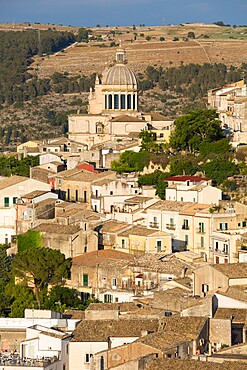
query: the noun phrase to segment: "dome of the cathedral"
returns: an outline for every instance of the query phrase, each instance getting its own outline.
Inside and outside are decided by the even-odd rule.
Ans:
[[[106,75],[105,82],[106,85],[129,85],[136,86],[137,84],[137,80],[135,74],[124,64],[117,64],[115,65],[109,69]]]

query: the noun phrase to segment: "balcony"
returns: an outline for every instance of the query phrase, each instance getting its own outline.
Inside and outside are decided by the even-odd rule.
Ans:
[[[166,228],[169,230],[175,230],[176,228],[176,224],[166,224]]]
[[[228,255],[229,253],[229,251],[227,250],[223,250],[216,248],[213,250],[214,253],[222,255]]]
[[[187,225],[183,224],[181,228],[184,230],[190,230],[190,229],[189,225]]]
[[[205,234],[205,230],[201,228],[197,228],[196,231],[196,233],[201,234]]]
[[[150,222],[149,225],[150,228],[153,228],[158,229],[159,227],[159,223],[155,222]]]

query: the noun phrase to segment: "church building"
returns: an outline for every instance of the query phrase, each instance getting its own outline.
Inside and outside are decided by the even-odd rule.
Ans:
[[[164,129],[166,134],[161,137],[169,136],[172,121],[156,113],[143,113],[138,111],[138,83],[135,73],[127,66],[126,51],[121,47],[117,49],[115,63],[112,67],[108,68],[102,73],[102,77],[96,76],[95,87],[94,91],[90,90],[89,99],[88,114],[77,114],[69,115],[69,139],[83,143],[89,149],[96,145],[123,139],[134,134],[138,135],[141,130],[159,130],[159,136]]]

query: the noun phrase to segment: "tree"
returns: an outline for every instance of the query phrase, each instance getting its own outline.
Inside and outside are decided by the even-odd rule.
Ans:
[[[187,37],[190,38],[195,39],[195,33],[191,31],[189,33],[188,31]]]
[[[65,259],[65,257],[59,250],[55,250],[48,248],[30,248],[17,254],[13,261],[13,271],[16,277],[19,277],[24,285],[33,285],[36,299],[36,300],[40,309],[41,304],[41,299],[42,293],[47,290],[48,285],[55,285],[53,284],[62,285],[63,283],[63,279],[68,277],[70,269],[70,261]]]
[[[128,150],[124,152],[120,155],[120,159],[117,161],[112,161],[111,164],[111,169],[119,173],[130,172],[141,172],[144,168],[144,167],[148,165],[150,161],[150,155],[146,151],[140,152],[136,152]]]
[[[85,28],[79,28],[77,37],[77,41],[80,42],[86,42],[86,44],[89,40],[89,30]]]
[[[223,133],[221,128],[220,123],[217,119],[217,113],[213,110],[196,110],[182,116],[175,120],[174,125],[175,125],[175,129],[170,138],[170,144],[172,148],[179,151],[184,150],[188,151],[193,153],[199,151],[201,144],[204,143],[217,141],[223,138]]]

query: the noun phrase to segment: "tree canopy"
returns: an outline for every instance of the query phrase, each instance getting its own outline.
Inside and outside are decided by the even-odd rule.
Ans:
[[[223,138],[223,135],[219,120],[217,120],[217,113],[213,110],[196,110],[182,116],[175,120],[174,125],[175,125],[175,129],[170,138],[170,144],[172,148],[179,151],[184,150],[188,151],[193,153],[199,151],[201,145],[217,141]]]
[[[63,284],[63,279],[68,277],[70,269],[70,261],[65,259],[65,257],[60,251],[47,248],[30,248],[21,252],[16,255],[13,261],[13,269],[15,276],[20,278],[24,285],[34,285],[35,294],[37,302],[39,307],[41,306],[41,299],[42,291],[47,289],[48,285],[52,285],[56,284],[59,285]]]

